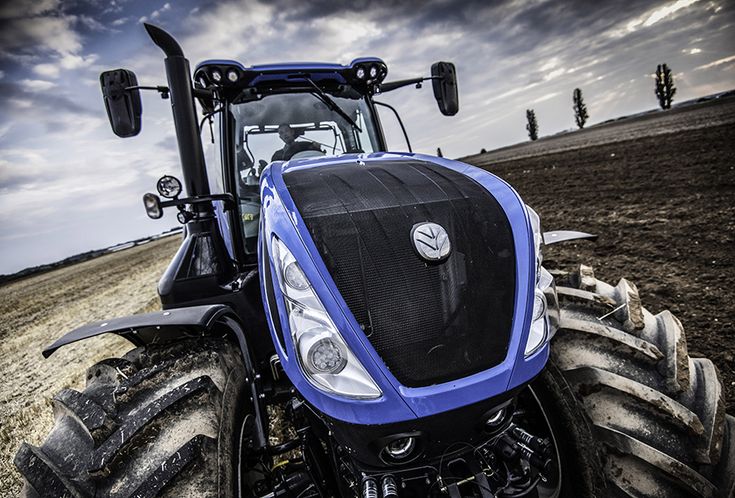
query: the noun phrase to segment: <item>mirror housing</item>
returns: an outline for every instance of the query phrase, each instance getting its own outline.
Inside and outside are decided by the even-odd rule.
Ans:
[[[163,207],[160,199],[157,195],[150,193],[146,193],[143,197],[143,201],[147,216],[152,219],[160,219],[163,215]]]
[[[141,120],[142,110],[140,93],[136,76],[131,70],[120,69],[103,72],[100,76],[100,82],[105,106],[113,132],[120,137],[131,137],[137,135],[141,129]]]
[[[443,115],[448,116],[452,116],[456,114],[459,108],[458,91],[455,67],[453,63],[447,62],[437,62],[432,65],[431,69],[433,90],[439,108]]]

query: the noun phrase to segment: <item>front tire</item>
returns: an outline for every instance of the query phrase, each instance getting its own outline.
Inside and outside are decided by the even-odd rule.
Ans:
[[[23,443],[15,458],[15,463],[25,480],[23,495],[48,497],[61,496],[236,496],[240,433],[247,410],[243,364],[239,349],[224,339],[183,341],[172,345],[154,345],[133,350],[123,357],[104,360],[88,369],[86,387],[82,392],[64,389],[53,398],[55,423],[45,442],[39,448]]]
[[[653,315],[641,306],[637,288],[623,278],[615,287],[596,280],[590,268],[582,265],[576,273],[556,275],[560,305],[560,327],[553,341],[549,366],[534,385],[543,402],[557,418],[555,431],[578,448],[577,460],[583,459],[588,463],[570,462],[572,468],[585,469],[586,475],[574,476],[576,486],[587,486],[584,495],[648,497],[733,496],[735,474],[735,418],[725,414],[721,388],[716,369],[709,359],[688,357],[685,335],[680,322],[668,311]]]

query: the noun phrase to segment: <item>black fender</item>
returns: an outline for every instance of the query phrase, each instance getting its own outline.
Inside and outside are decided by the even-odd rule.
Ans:
[[[172,309],[99,321],[84,325],[67,333],[43,350],[42,354],[46,358],[50,357],[54,352],[63,346],[82,340],[108,333],[113,333],[126,339],[137,346],[143,346],[156,342],[164,342],[169,339],[202,335],[210,331],[219,320],[232,311],[227,305],[206,305]]]
[[[246,380],[250,388],[250,394],[255,422],[253,447],[264,448],[268,442],[265,431],[268,425],[264,423],[265,407],[263,403],[262,388],[259,375],[242,326],[234,311],[228,305],[216,304],[176,308],[94,322],[75,329],[64,335],[41,352],[46,359],[63,346],[104,334],[113,333],[126,339],[136,346],[145,346],[150,344],[170,342],[184,338],[230,333],[236,337],[242,356],[246,372]]]

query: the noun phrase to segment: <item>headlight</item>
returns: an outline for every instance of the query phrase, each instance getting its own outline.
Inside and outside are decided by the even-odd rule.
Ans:
[[[413,453],[416,446],[416,438],[412,436],[408,436],[394,440],[386,445],[383,450],[389,461],[394,461],[399,462],[408,459]]]
[[[539,216],[534,210],[527,206],[526,207],[533,231],[536,273],[532,319],[527,343],[525,349],[525,356],[529,356],[538,350],[546,341],[548,334],[548,321],[546,315],[547,304],[544,292],[552,283],[553,278],[549,273],[542,265],[542,248],[543,238]]]
[[[273,253],[279,285],[284,297],[294,349],[297,353],[300,367],[309,381],[320,390],[352,398],[373,399],[381,396],[382,392],[344,341],[296,260],[282,241],[273,236]]]
[[[307,347],[301,349],[302,358],[305,350],[307,358],[306,364],[307,368],[313,372],[337,374],[343,370],[347,362],[347,354],[343,346],[339,343],[332,340],[329,333],[325,333],[325,337],[318,338]]]
[[[546,300],[542,291],[538,287],[535,291],[533,314],[528,340],[525,349],[525,355],[529,356],[537,350],[545,341],[547,334],[546,311]]]
[[[526,205],[526,209],[531,223],[533,233],[535,254],[536,266],[537,272],[542,262],[543,261],[542,252],[543,235],[539,215],[533,209]]]

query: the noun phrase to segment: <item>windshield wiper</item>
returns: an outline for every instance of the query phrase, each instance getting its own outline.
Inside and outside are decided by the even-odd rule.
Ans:
[[[308,77],[304,77],[304,80],[308,82],[314,89],[314,91],[310,93],[321,101],[332,111],[337,113],[360,132],[362,132],[362,130],[357,124],[336,102]]]
[[[321,142],[312,139],[301,135],[300,139],[304,140],[309,142],[320,146],[324,146],[325,148],[334,150],[339,149],[342,153],[344,152],[343,148],[338,145],[335,142],[335,145],[331,145]],[[299,141],[298,139],[295,141]]]

